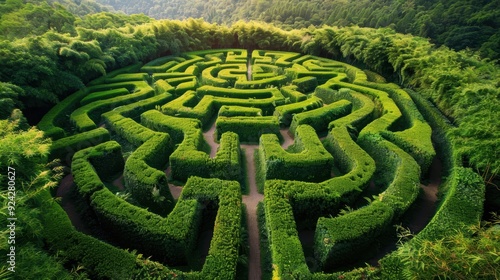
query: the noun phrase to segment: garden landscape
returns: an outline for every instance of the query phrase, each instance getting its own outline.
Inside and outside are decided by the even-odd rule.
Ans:
[[[313,1],[309,7],[298,1],[214,1],[185,3],[173,0],[155,4],[147,1],[35,1],[7,0],[0,2],[0,169],[2,227],[0,279],[500,279],[499,159],[500,143],[500,82],[498,50],[500,2],[396,1]]]

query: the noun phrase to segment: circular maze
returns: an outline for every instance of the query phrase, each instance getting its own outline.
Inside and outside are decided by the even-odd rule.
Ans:
[[[159,275],[164,278],[233,279],[241,274],[241,255],[248,255],[249,278],[261,277],[260,254],[267,254],[270,261],[273,276],[298,279],[327,278],[331,273],[370,259],[380,247],[385,236],[393,234],[394,228],[416,202],[421,190],[420,177],[426,177],[435,156],[431,138],[432,131],[407,93],[393,84],[385,83],[376,75],[337,61],[289,52],[231,49],[192,52],[160,58],[144,65],[134,65],[111,73],[93,82],[55,106],[38,125],[53,140],[51,155],[71,165],[72,181],[85,217],[99,233],[79,225],[79,216],[68,210],[73,202],[68,199],[63,203],[73,223],[82,233],[72,235],[72,254],[68,258],[85,264],[99,276],[118,279],[127,274],[107,259],[119,260],[119,267],[138,266],[131,249],[147,258],[140,266],[144,275]],[[263,253],[259,248],[259,238],[265,239]],[[257,216],[262,217],[260,232],[257,226]]]

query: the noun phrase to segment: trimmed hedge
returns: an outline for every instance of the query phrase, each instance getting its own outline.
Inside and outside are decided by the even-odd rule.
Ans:
[[[298,53],[290,52],[276,51],[272,51],[254,50],[252,53],[252,64],[256,64],[260,63],[267,64],[274,64],[281,67],[288,67],[292,65],[292,60],[301,55]]]
[[[133,247],[159,260],[164,260],[172,264],[176,264],[186,262],[196,238],[196,234],[200,217],[200,208],[196,202],[188,201],[179,202],[166,220],[146,210],[130,204],[111,193],[103,184],[98,175],[100,168],[91,164],[96,162],[101,164],[103,169],[107,168],[107,163],[113,162],[113,158],[107,159],[111,156],[116,157],[118,153],[109,152],[121,148],[117,142],[107,142],[97,146],[80,151],[75,154],[72,169],[75,183],[81,195],[90,205],[103,226],[122,244],[128,247],[133,243]],[[140,240],[142,242],[134,242]]]
[[[71,113],[70,120],[77,128],[81,132],[90,130],[96,128],[96,122],[99,123],[102,114],[107,111],[111,110],[116,107],[139,101],[142,99],[154,96],[154,90],[146,82],[132,82],[130,83],[123,83],[123,86],[132,85],[137,86],[138,92],[123,96],[116,97],[105,100],[96,101],[87,105],[80,107]],[[120,84],[114,84],[114,88]]]
[[[177,148],[170,156],[171,175],[174,180],[186,181],[190,176],[213,177],[232,180],[239,180],[241,175],[239,139],[238,135],[232,132],[227,132],[222,135],[219,148],[214,158],[210,158],[208,147],[203,136],[200,122],[190,119],[178,118],[164,115],[157,111],[148,111],[141,116],[141,122],[145,125],[155,130],[170,133],[175,143],[180,143]]]
[[[169,190],[166,176],[164,170],[168,162],[168,158],[172,151],[171,139],[169,135],[164,133],[156,133],[135,150],[128,158],[125,164],[125,168],[123,174],[125,185],[127,189],[135,200],[141,205],[148,208],[153,212],[162,215],[169,213],[174,204],[174,200]]]
[[[400,121],[402,128],[399,128],[400,131],[392,132],[384,132],[383,136],[413,156],[422,168],[424,174],[426,174],[436,154],[432,144],[431,138],[432,130],[430,126],[425,120],[413,101],[407,93],[394,84],[383,84],[364,82],[363,84],[386,91],[398,106],[400,108],[402,115],[402,120]]]
[[[40,130],[44,131],[44,135],[51,138],[55,140],[62,138],[66,136],[66,132],[61,126],[69,126],[69,122],[67,116],[75,109],[76,109],[81,99],[87,95],[87,91],[85,88],[74,93],[55,105],[48,113],[46,113],[37,125]]]
[[[292,80],[292,85],[298,86],[297,87],[298,91],[305,93],[312,92],[318,86],[318,82],[316,77],[315,77],[308,76],[304,77]]]
[[[265,134],[260,138],[258,158],[262,172],[262,176],[265,176],[264,180],[275,179],[306,181],[320,182],[330,178],[331,170],[333,166],[333,158],[325,149],[321,143],[314,129],[307,125],[300,125],[295,132],[295,142],[286,151],[281,147],[277,136],[272,134]]]
[[[238,248],[239,250],[241,235],[241,192],[239,184],[234,181],[225,181],[217,179],[205,179],[197,177],[190,177],[186,183],[182,193],[180,199],[184,200],[191,199],[197,199],[201,204],[210,201],[215,201],[218,205],[218,210],[215,222],[214,232],[210,244],[210,248],[203,267],[199,275],[199,279],[236,279],[236,271],[239,255]]]
[[[340,89],[333,97],[334,101],[345,99],[353,103],[353,109],[352,113],[346,116],[333,121],[329,125],[329,129],[336,127],[345,126],[349,125],[355,128],[359,131],[369,123],[373,120],[375,113],[375,105],[373,101],[368,97],[362,94],[345,89]]]
[[[226,58],[225,63],[232,64],[246,64],[247,62],[248,55],[247,50],[243,49],[229,49],[227,53],[226,54]]]
[[[126,95],[130,93],[128,89],[124,88],[119,88],[117,89],[113,89],[105,91],[98,91],[90,94],[83,98],[80,102],[81,105],[85,105],[91,103],[95,101],[112,98],[114,97]]]
[[[340,100],[340,101],[330,104],[320,108],[305,112],[299,113],[294,115],[290,127],[290,132],[295,133],[296,128],[300,125],[306,124],[312,126],[315,130],[319,132],[327,130],[330,122],[335,120],[350,113],[352,109],[352,102],[345,100]]]
[[[64,160],[65,163],[70,163],[74,153],[82,149],[96,145],[110,140],[110,134],[106,129],[102,128],[96,128],[96,129],[85,132],[53,141],[50,150],[50,154],[49,159],[59,158]]]
[[[166,57],[161,57],[149,62],[143,66],[140,70],[141,72],[150,73],[160,73],[165,72],[172,67],[177,64],[181,62],[183,62],[187,59],[181,57],[175,56],[164,56]]]
[[[275,76],[266,78],[262,78],[258,80],[247,81],[245,78],[245,80],[241,79],[236,80],[234,87],[237,89],[263,89],[271,87],[279,87],[287,83],[288,78],[284,75],[279,75]]]
[[[307,99],[307,95],[299,91],[297,91],[297,86],[292,86],[284,86],[280,88],[281,93],[286,97],[284,98],[288,98],[291,103],[294,103],[306,100]]]
[[[239,116],[262,116],[262,110],[258,108],[249,107],[235,106],[228,106],[224,105],[219,109],[218,116],[230,117]]]
[[[315,258],[319,261],[320,267],[324,270],[331,270],[334,265],[341,265],[348,264],[357,258],[362,254],[364,250],[390,226],[394,215],[393,210],[388,204],[376,201],[351,213],[335,218],[328,218],[320,217],[318,221],[315,233]]]
[[[46,246],[51,251],[59,255],[64,257],[65,265],[71,265],[78,264],[83,266],[89,277],[96,279],[130,279],[139,273],[139,266],[136,262],[136,256],[130,252],[122,250],[76,230],[71,223],[66,212],[51,197],[49,191],[41,191],[36,198],[36,202],[40,211],[40,220],[43,225],[41,234]]]
[[[323,107],[323,101],[318,98],[313,96],[311,98],[285,105],[277,106],[273,114],[274,116],[278,117],[280,124],[284,126],[289,126],[292,121],[294,114],[300,113],[312,110]]]
[[[213,114],[218,110],[213,101],[213,97],[209,96],[202,98],[198,96],[197,92],[192,91],[188,89],[183,95],[176,99],[162,106],[161,109],[164,114],[186,118],[192,118],[200,120],[205,127],[212,118]]]
[[[250,142],[257,143],[262,134],[273,134],[278,135],[280,127],[278,118],[274,116],[260,116],[256,117],[240,116],[229,117],[221,116],[216,119],[216,127],[215,136],[218,141],[222,135],[227,132],[233,132],[237,134],[242,142]]]

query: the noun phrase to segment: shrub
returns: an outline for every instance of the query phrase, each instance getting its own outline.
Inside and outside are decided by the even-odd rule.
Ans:
[[[216,121],[216,138],[218,139],[226,132],[235,132],[239,137],[242,142],[257,142],[261,135],[266,134],[279,134],[279,125],[278,118],[273,116],[265,116],[253,117],[241,116],[229,117],[219,116]]]
[[[50,159],[58,158],[63,159],[66,163],[70,163],[74,153],[82,149],[96,145],[110,140],[110,136],[108,131],[103,128],[96,128],[96,129],[85,132],[53,141],[50,150]]]
[[[303,93],[297,90],[298,89],[297,86],[292,86],[284,86],[280,88],[280,90],[284,97],[289,99],[291,103],[294,103],[306,100],[307,98],[307,96]]]
[[[298,91],[303,92],[301,93],[306,93],[314,91],[314,89],[318,86],[318,82],[316,77],[313,77],[307,76],[305,77],[299,78],[292,81],[292,84],[297,86]]]
[[[273,115],[278,117],[280,124],[285,126],[289,126],[295,114],[312,110],[319,108],[323,106],[323,101],[318,98],[314,96],[308,99],[305,99],[302,101],[284,105],[278,106],[276,108]]]
[[[319,132],[327,130],[330,122],[335,120],[350,113],[352,108],[352,103],[346,100],[342,100],[314,110],[313,110],[296,114],[293,117],[290,127],[290,132],[295,133],[296,128],[300,125],[306,124],[312,126],[315,130]]]
[[[272,134],[266,134],[261,136],[259,147],[259,159],[261,167],[265,172],[264,175],[266,180],[273,179],[279,179],[305,181],[323,181],[330,177],[331,170],[333,166],[333,158],[324,148],[312,127],[305,125],[298,127],[295,133],[295,143],[285,151],[280,145],[277,136]]]

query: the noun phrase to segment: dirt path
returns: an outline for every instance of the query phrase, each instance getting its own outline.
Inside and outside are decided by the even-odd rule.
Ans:
[[[210,147],[211,148],[210,153],[210,157],[213,158],[214,158],[217,152],[219,145],[219,144],[215,142],[215,140],[214,135],[216,126],[215,125],[215,118],[209,130],[208,130],[202,133],[206,141]]]
[[[437,196],[439,185],[441,184],[442,168],[442,162],[435,157],[429,169],[429,183],[426,185],[421,184],[420,186],[423,191],[417,198],[412,206],[405,215],[405,222],[404,226],[411,230],[411,234],[416,234],[422,230],[430,221],[435,213],[436,209]],[[371,265],[377,266],[380,259],[389,253],[397,249],[396,244],[392,243],[383,248],[380,249],[376,256],[375,256],[367,262]]]
[[[255,151],[258,147],[258,145],[241,144],[241,148],[245,150],[246,165],[247,169],[246,171],[248,180],[249,194],[243,196],[243,203],[245,204],[247,212],[248,239],[249,245],[249,280],[256,280],[261,279],[262,275],[260,257],[260,241],[257,216],[257,206],[259,202],[263,201],[264,195],[259,193],[257,189],[256,178],[256,171],[254,155]],[[293,144],[293,139],[289,134],[288,129],[281,129],[280,132],[283,139],[282,147],[286,149],[289,145]]]
[[[248,232],[249,252],[249,279],[254,280],[261,279],[260,247],[260,241],[257,216],[257,206],[265,197],[257,191],[255,163],[254,158],[254,152],[258,147],[258,145],[240,145],[245,151],[249,192],[249,194],[243,196],[243,202],[246,207]]]
[[[442,165],[441,161],[439,159],[435,158],[432,163],[429,170],[429,183],[426,185],[421,184],[420,186],[424,192],[416,199],[414,206],[419,211],[413,211],[408,214],[408,218],[410,222],[408,226],[412,233],[417,233],[421,231],[427,224],[430,220],[434,214],[436,210],[436,204],[437,198],[438,188],[441,183]]]
[[[72,174],[69,174],[62,179],[60,183],[56,193],[56,197],[61,197],[62,200],[61,203],[62,208],[65,210],[73,226],[79,231],[86,234],[91,234],[91,231],[86,225],[81,218],[71,197],[73,188],[75,187]]]

